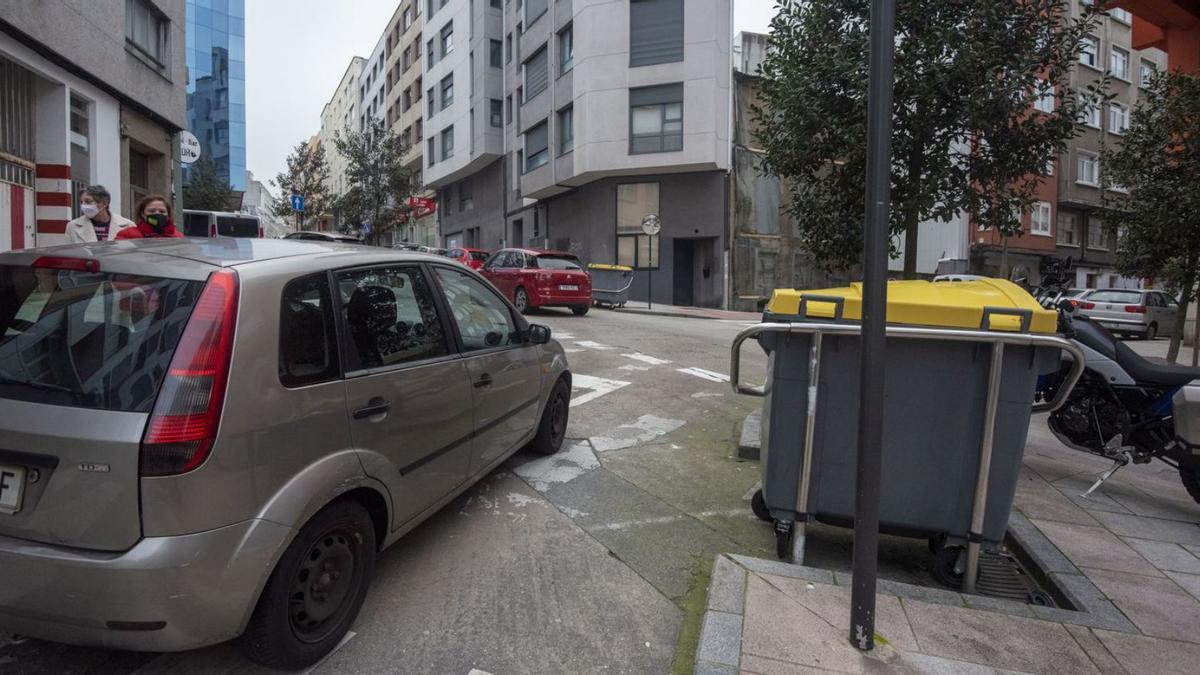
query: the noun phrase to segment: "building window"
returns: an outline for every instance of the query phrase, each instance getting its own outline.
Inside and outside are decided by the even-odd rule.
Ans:
[[[1089,218],[1088,223],[1088,248],[1106,250],[1108,249],[1108,239],[1105,235],[1105,230],[1102,220],[1095,218]]]
[[[473,192],[471,179],[463,179],[459,184],[459,210],[462,211],[473,209]]]
[[[454,46],[453,33],[453,22],[451,22],[442,28],[440,35],[441,54],[441,58],[445,58],[448,54],[452,52]]]
[[[1101,112],[1099,104],[1093,101],[1089,101],[1086,96],[1081,95],[1080,121],[1088,126],[1099,129],[1101,125]]]
[[[490,110],[489,118],[491,127],[503,127],[504,122],[503,105],[501,101],[497,99],[489,99]]]
[[[526,159],[525,172],[531,171],[546,164],[549,160],[548,125],[544,121],[525,132],[524,154]]]
[[[548,87],[549,78],[548,69],[548,52],[545,45],[534,53],[523,65],[524,73],[525,97],[523,103],[531,100]]]
[[[402,94],[402,111],[407,112],[411,107],[412,102],[411,98],[411,94],[409,89],[405,89]]]
[[[636,154],[677,151],[683,150],[683,83],[630,89],[630,154]]]
[[[559,142],[559,155],[564,154],[573,150],[573,140],[574,136],[573,123],[573,106],[568,106],[557,113],[557,123]]]
[[[1129,26],[1132,22],[1132,15],[1128,10],[1117,8],[1108,10],[1109,15],[1114,19]]]
[[[147,0],[126,0],[126,41],[161,65],[166,48],[169,23]]]
[[[1115,134],[1122,135],[1128,129],[1130,120],[1129,109],[1125,105],[1114,102],[1109,107],[1110,116],[1109,131]]]
[[[437,111],[436,105],[437,101],[434,89],[430,88],[427,94],[427,117],[432,117]]]
[[[566,28],[559,32],[558,37],[559,55],[559,73],[562,74],[570,71],[573,67],[573,26],[569,24]]]
[[[616,225],[617,243],[617,264],[630,266],[636,268],[655,268],[659,267],[660,235],[648,236],[642,231],[642,220],[649,215],[661,215],[659,209],[659,183],[654,183],[617,184],[617,221]]]
[[[454,127],[450,126],[441,132],[441,139],[442,149],[441,158],[443,161],[452,157],[454,152]]]
[[[412,25],[413,21],[413,7],[409,7],[405,9],[403,17],[403,27],[405,31]]]
[[[430,137],[427,141],[427,149],[426,153],[428,160],[428,166],[432,167],[436,164],[435,141],[434,137]]]
[[[1145,87],[1149,86],[1157,71],[1157,66],[1152,62],[1141,60],[1139,70],[1139,78],[1141,86]]]
[[[1052,208],[1050,203],[1042,201],[1034,203],[1031,211],[1030,232],[1035,235],[1051,236],[1051,226]]]
[[[1082,38],[1081,45],[1081,50],[1079,56],[1080,63],[1090,67],[1098,69],[1099,40],[1095,37],[1090,35],[1086,35]]]
[[[1096,154],[1079,150],[1078,159],[1078,169],[1077,182],[1087,185],[1094,186],[1098,186],[1099,172],[1099,158]]]
[[[510,32],[505,39],[505,62],[506,64],[511,62],[513,53],[513,44],[512,35]]]
[[[539,17],[547,12],[549,0],[527,0],[525,3],[525,17],[524,22],[527,27],[535,22]]]
[[[630,0],[630,67],[682,61],[684,57],[684,0]]]
[[[490,0],[490,7],[497,9],[502,9],[502,4],[501,0]]]
[[[513,119],[513,98],[511,95],[507,95],[505,101],[505,117],[506,123],[511,123]]]
[[[1056,102],[1055,93],[1052,88],[1041,92],[1035,103],[1035,109],[1048,114],[1052,114],[1055,110]]]
[[[502,68],[502,58],[503,46],[501,42],[493,39],[489,41],[489,66],[496,68]]]
[[[435,47],[435,38],[430,38],[427,42],[426,55],[427,53],[427,70],[431,69],[437,62],[437,53]]]
[[[1110,70],[1113,76],[1125,81],[1129,81],[1130,77],[1129,70],[1129,51],[1115,46],[1111,48],[1110,65]]]
[[[1077,217],[1074,213],[1067,212],[1060,210],[1057,219],[1057,243],[1062,245],[1071,246],[1077,246],[1079,242],[1078,234]]]

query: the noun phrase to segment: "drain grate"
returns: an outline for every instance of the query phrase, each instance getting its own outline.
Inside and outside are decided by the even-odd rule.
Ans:
[[[1018,601],[1023,603],[1057,608],[1057,604],[1050,594],[1040,588],[1011,553],[1005,551],[981,552],[979,563],[979,573],[976,586],[977,593],[987,596]],[[954,586],[955,590],[961,590],[961,579]]]

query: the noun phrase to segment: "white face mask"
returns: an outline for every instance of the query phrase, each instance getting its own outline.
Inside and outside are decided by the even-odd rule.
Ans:
[[[82,204],[80,208],[83,215],[89,218],[92,218],[96,216],[99,210],[99,206],[93,203],[87,204]]]

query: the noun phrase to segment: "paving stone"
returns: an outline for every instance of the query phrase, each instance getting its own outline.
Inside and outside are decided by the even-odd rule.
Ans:
[[[1184,502],[1162,494],[1147,493],[1131,485],[1120,484],[1107,492],[1109,496],[1134,514],[1144,516],[1195,523],[1200,521],[1200,506],[1191,500]]]
[[[1190,573],[1200,573],[1200,559],[1187,549],[1177,544],[1130,537],[1123,537],[1126,543],[1159,569]]]
[[[1200,527],[1195,524],[1141,516],[1104,512],[1093,512],[1093,516],[1103,525],[1117,535],[1135,537],[1184,544],[1200,545]]]
[[[1078,573],[1076,566],[1030,521],[1018,511],[1010,513],[1008,528],[1008,534],[1015,540],[1017,544],[1032,560],[1035,566],[1045,574],[1058,573]]]
[[[1082,496],[1091,486],[1098,476],[1093,474],[1088,474],[1064,478],[1053,482],[1054,486],[1076,505],[1092,513],[1099,511],[1130,514],[1129,510],[1107,495],[1103,486],[1086,497]]]
[[[762,657],[809,667],[845,672],[860,672],[862,656],[848,643],[846,631],[836,628],[816,614],[795,601],[760,577],[751,574],[747,586],[747,600],[742,647],[744,655]]]
[[[1025,671],[1016,671],[991,667],[948,658],[933,656],[925,654],[905,652],[901,655],[897,670],[904,673],[911,672],[926,675],[1022,675]]]
[[[968,608],[1017,616],[1032,617],[1033,613],[1031,606],[1017,601],[985,596],[963,594],[963,598]]]
[[[823,569],[791,564],[780,561],[733,554],[729,556],[736,562],[747,569],[755,572],[807,580],[819,583],[833,584],[834,580],[833,572]]]
[[[747,574],[745,569],[736,565],[727,557],[723,555],[717,557],[712,573],[708,593],[708,610],[740,614],[744,611],[744,590]]]
[[[1125,671],[1103,644],[1089,628],[1067,625],[1065,627],[1103,675],[1127,675]]]
[[[753,460],[760,460],[761,444],[761,410],[756,410],[748,415],[743,422],[738,448],[738,458]]]
[[[1082,566],[1152,575],[1159,575],[1158,570],[1132,548],[1105,528],[1040,520],[1031,521],[1077,566]]]
[[[789,597],[817,615],[833,626],[848,634],[850,627],[851,588],[847,586],[834,586],[781,577],[768,576],[764,578],[768,583],[782,591]],[[876,606],[876,632],[896,648],[902,650],[918,650],[918,646],[910,628],[899,600],[889,595],[877,595]]]
[[[1098,525],[1097,521],[1069,499],[1060,491],[1028,467],[1022,467],[1020,476],[1017,483],[1014,505],[1028,518],[1086,525]]]
[[[911,626],[923,653],[946,658],[959,659],[982,665],[1020,671],[1050,673],[1098,673],[1096,667],[1062,625],[1028,618],[1003,615],[963,608],[955,608],[902,599]]]
[[[1086,612],[1041,606],[1031,606],[1035,617],[1044,620],[1069,625],[1133,633],[1137,633],[1137,629],[1114,605],[1111,611],[1099,612]]]
[[[1167,575],[1196,598],[1200,600],[1200,576],[1192,574],[1188,574],[1179,572],[1167,572]]]
[[[697,652],[697,660],[737,667],[740,658],[742,639],[742,615],[710,611],[705,614]]]
[[[919,600],[933,604],[938,604],[959,607],[964,606],[964,595],[947,589],[906,584],[885,579],[878,579],[877,584],[877,593],[884,593],[898,597]],[[844,584],[849,588],[851,578],[848,574]]]
[[[1152,636],[1195,642],[1200,642],[1200,601],[1183,591],[1173,580],[1104,570],[1084,569],[1087,575],[1143,633]]]
[[[775,660],[748,654],[743,654],[740,672],[744,675],[827,675],[833,671],[805,666],[793,663]]]
[[[1054,574],[1050,575],[1051,581],[1074,605],[1079,612],[1065,609],[1033,606],[1034,613],[1040,618],[1062,622],[1134,633],[1136,629],[1126,616],[1120,612],[1110,599],[1084,574]]]
[[[698,662],[693,671],[693,675],[737,675],[739,671],[736,667],[706,662]]]
[[[1194,675],[1200,662],[1200,645],[1150,637],[1097,630],[1095,635],[1122,666],[1130,673],[1136,674],[1171,675]]]

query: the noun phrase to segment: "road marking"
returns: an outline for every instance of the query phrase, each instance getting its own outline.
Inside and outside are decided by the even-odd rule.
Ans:
[[[671,361],[661,359],[641,353],[632,353],[630,354],[623,354],[622,356],[652,365],[666,365],[671,363]]]
[[[591,390],[587,393],[573,396],[569,406],[573,408],[615,391],[630,384],[629,382],[614,380],[579,374],[574,374],[572,378],[572,385],[573,391],[584,390]]]
[[[586,351],[582,349],[564,348],[564,353],[579,353],[584,351]]]
[[[712,392],[698,392],[690,395],[691,398],[695,399],[714,398],[723,397],[726,395],[722,393]]]
[[[619,367],[619,370],[627,371],[632,372],[643,372],[650,371],[652,368],[648,366],[643,366],[635,365],[629,364],[631,365],[624,365]]]
[[[628,424],[622,425],[614,429],[611,436],[598,436],[590,438],[594,451],[599,452],[628,448],[650,441],[665,435],[683,426],[685,421],[663,418],[652,415],[643,415],[633,422]]]
[[[744,508],[716,511],[705,511],[694,514],[681,513],[674,515],[664,516],[602,524],[585,527],[584,529],[590,532],[601,531],[619,531],[639,527],[674,523],[690,518],[702,519],[715,517],[754,518],[753,510]]]
[[[513,472],[523,479],[539,492],[545,492],[553,485],[569,482],[600,466],[590,444],[586,440],[574,444],[554,455],[534,459],[513,468]]]
[[[577,341],[574,343],[578,346],[601,351],[611,350],[612,347],[604,344],[592,341]]]
[[[696,367],[690,367],[677,369],[677,371],[714,382],[725,383],[731,382],[729,376],[716,372]]]
[[[571,333],[562,332],[553,334],[553,338],[561,340],[573,340],[576,336]]]

